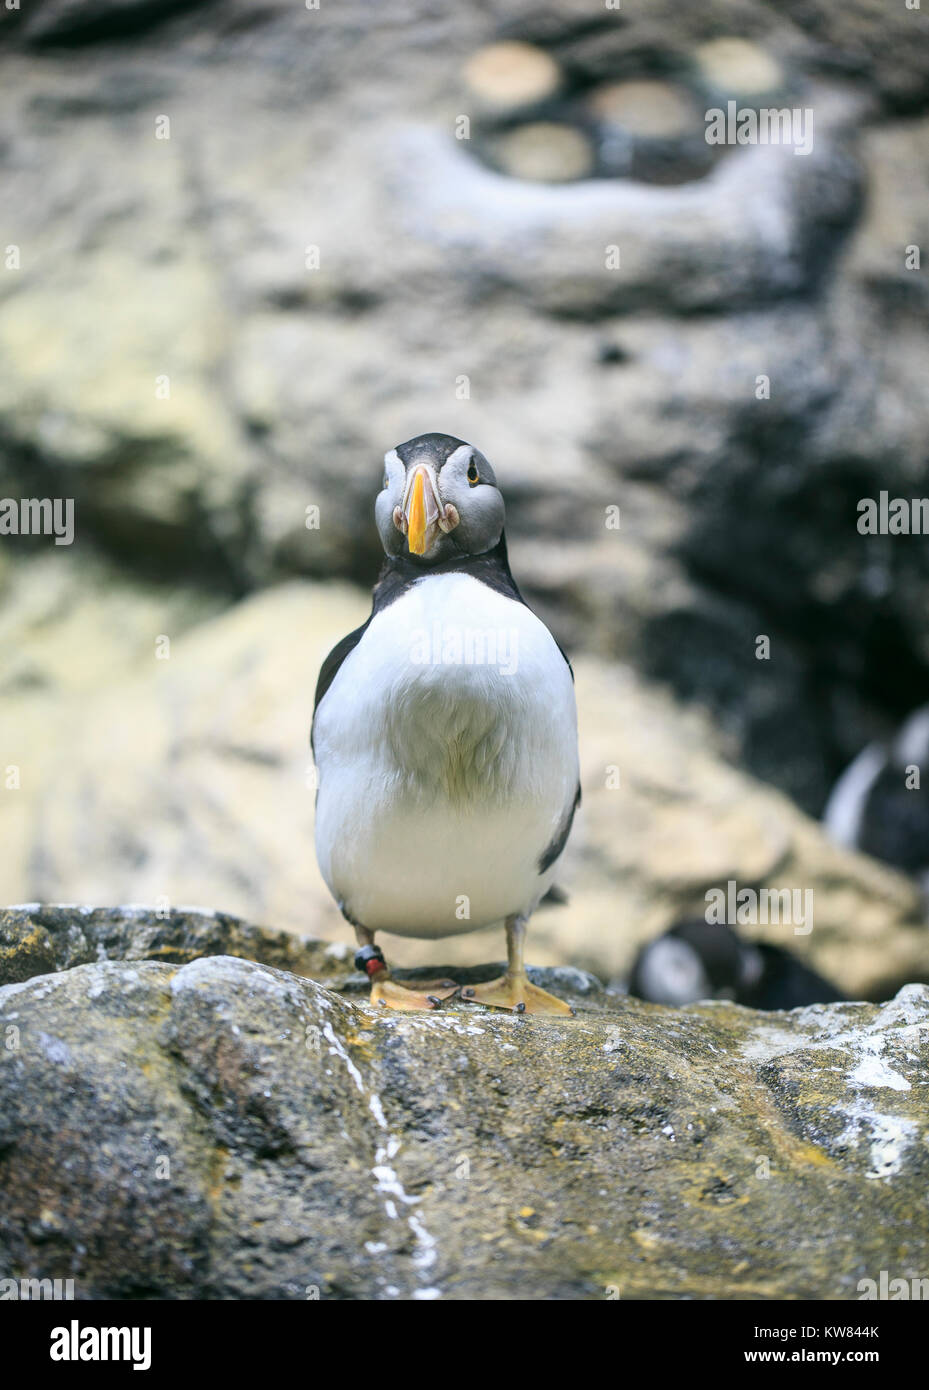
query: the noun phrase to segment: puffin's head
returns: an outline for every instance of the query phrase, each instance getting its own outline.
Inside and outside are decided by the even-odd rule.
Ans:
[[[387,555],[409,554],[428,565],[462,554],[480,554],[495,547],[503,532],[504,504],[492,467],[475,447],[451,436],[432,432],[407,441],[386,453],[383,486],[376,503],[376,522]]]

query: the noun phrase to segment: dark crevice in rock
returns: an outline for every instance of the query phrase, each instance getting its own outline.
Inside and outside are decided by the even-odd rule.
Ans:
[[[249,511],[243,499],[228,536],[218,534],[216,517],[202,499],[188,497],[185,514],[172,521],[160,518],[129,502],[116,504],[107,496],[106,481],[122,487],[134,476],[149,471],[154,486],[160,470],[170,471],[175,461],[171,452],[143,440],[127,441],[94,465],[93,476],[54,461],[31,446],[7,438],[2,441],[6,477],[0,478],[0,494],[9,497],[52,497],[73,499],[75,533],[135,578],[164,583],[168,576],[199,584],[206,591],[242,598],[250,586],[239,558],[249,527]],[[48,536],[18,537],[22,550],[35,555],[49,546]]]
[[[640,645],[646,673],[669,684],[682,698],[704,702],[727,728],[739,728],[743,765],[792,796],[808,813],[819,815],[835,777],[869,739],[886,733],[929,698],[929,663],[920,653],[918,617],[899,597],[929,581],[929,560],[924,536],[871,537],[857,532],[857,502],[884,487],[893,495],[918,495],[929,483],[886,470],[884,478],[855,458],[832,457],[827,463],[809,461],[805,425],[772,412],[773,402],[760,402],[733,428],[728,466],[704,471],[688,492],[691,525],[673,550],[704,597],[699,611],[666,612],[650,621]],[[762,633],[772,640],[772,660],[756,660],[755,641]],[[819,595],[825,581],[832,592]]]
[[[130,41],[196,9],[219,10],[216,0],[77,0],[39,0],[38,5],[26,4],[24,8],[27,12],[20,24],[22,36],[27,45],[40,50],[62,50],[98,44],[120,43]]]

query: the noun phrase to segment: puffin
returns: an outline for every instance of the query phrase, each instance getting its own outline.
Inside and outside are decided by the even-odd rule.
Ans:
[[[836,987],[782,947],[767,943],[745,941],[725,923],[709,924],[703,918],[683,919],[641,949],[632,970],[627,991],[633,996],[654,1003],[678,1006],[709,999],[728,1000],[763,1011],[789,1010],[814,1004],[836,1002],[844,998]]]
[[[929,704],[913,710],[888,743],[874,742],[865,747],[843,772],[830,793],[823,815],[826,830],[837,843],[880,859],[915,877],[929,900],[929,800],[921,789],[923,776],[929,776]]]
[[[435,1009],[455,995],[476,1004],[528,1014],[570,1015],[570,1005],[529,982],[524,964],[525,928],[534,910],[552,887],[581,797],[574,679],[569,660],[545,624],[526,604],[510,571],[504,528],[504,502],[492,465],[476,447],[451,435],[428,432],[388,450],[374,512],[384,556],[367,621],[336,644],[322,664],[316,688],[310,741],[317,771],[315,846],[321,874],[357,940],[356,968],[369,976],[372,1004],[402,1010]],[[375,936],[379,932],[430,940],[498,925],[506,927],[506,972],[490,982],[463,989],[451,978],[405,985],[393,978]]]

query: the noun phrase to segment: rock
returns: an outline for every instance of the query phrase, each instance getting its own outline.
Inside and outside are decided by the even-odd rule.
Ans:
[[[74,547],[31,552],[14,563],[0,564],[0,641],[4,654],[0,693],[0,838],[3,848],[0,899],[8,902],[26,897],[33,853],[36,804],[54,780],[56,759],[66,760],[80,733],[63,734],[95,698],[99,687],[117,684],[136,668],[154,667],[160,637],[175,637],[225,606],[221,597],[183,583],[168,586],[147,584],[88,553],[79,525]],[[80,553],[80,563],[74,563],[73,549]]]
[[[788,0],[780,8],[783,15],[807,35],[815,44],[821,66],[872,86],[890,111],[924,109],[929,95],[929,15],[919,6],[884,7],[882,0],[855,0],[836,8],[827,0]]]
[[[510,1018],[462,1004],[428,1015],[385,1015],[366,1006],[357,975],[321,985],[283,969],[221,954],[184,963],[106,958],[0,988],[0,1254],[7,1272],[74,1279],[76,1298],[363,1299],[857,1298],[859,1281],[886,1267],[902,1278],[919,1277],[929,1254],[923,1211],[927,1164],[924,1035],[929,1018],[929,990],[912,985],[889,1004],[820,1006],[774,1016],[719,1004],[674,1011],[617,998],[584,977],[536,978],[572,998],[578,1017],[567,1021]],[[90,941],[148,931],[132,914],[122,929],[116,912],[90,927]],[[219,948],[224,930],[261,948],[261,933],[209,918],[205,930]],[[187,917],[173,945],[197,945],[195,923]],[[62,916],[47,919],[59,944],[70,929]],[[89,921],[75,914],[73,933],[87,937]]]
[[[560,919],[553,911],[533,932],[556,933],[564,958],[608,976],[625,975],[631,963],[627,941],[641,945],[681,916],[706,914],[708,890],[729,885],[813,890],[813,928],[807,935],[783,924],[746,923],[738,928],[744,936],[788,947],[851,997],[883,998],[905,980],[925,979],[927,950],[925,915],[918,885],[868,858],[838,850],[817,825],[781,795],[733,768],[706,721],[694,713],[687,717],[657,687],[643,684],[625,668],[579,668],[577,676],[581,727],[583,810],[566,880],[573,898]],[[886,943],[888,957],[874,947],[878,938]]]
[[[23,35],[26,41],[37,46],[65,46],[115,38],[146,31],[183,10],[193,8],[204,0],[194,0],[194,6],[186,5],[183,0],[111,0],[39,0],[28,5],[23,25]]]
[[[550,122],[538,122],[524,125],[496,138],[489,147],[500,170],[512,178],[544,182],[559,182],[589,177],[594,167],[593,149],[584,133],[567,125]]]
[[[684,135],[697,128],[702,136],[704,127],[693,106],[671,83],[639,80],[606,85],[595,91],[590,104],[600,118],[638,135],[661,138]]]
[[[739,37],[721,37],[698,46],[693,55],[696,66],[703,81],[727,100],[731,98],[747,100],[756,97],[760,100],[776,93],[784,84],[784,73],[779,63],[769,52],[755,43]]]
[[[172,639],[169,661],[155,661],[149,651],[90,706],[85,698],[47,711],[20,766],[29,797],[7,793],[6,814],[13,833],[0,873],[0,900],[11,901],[147,902],[166,910],[180,903],[211,902],[223,911],[346,942],[354,940],[319,875],[313,848],[314,791],[308,734],[316,674],[327,650],[367,616],[369,599],[355,590],[295,581],[245,601]],[[884,996],[901,981],[924,978],[927,942],[920,890],[902,875],[836,847],[784,797],[729,765],[726,742],[698,712],[684,712],[669,695],[624,667],[580,658],[575,665],[580,716],[583,799],[561,879],[571,902],[539,911],[530,930],[530,957],[540,964],[582,966],[611,979],[625,976],[639,947],[683,915],[704,915],[707,890],[729,884],[813,892],[813,930],[796,934],[791,923],[746,925],[746,934],[792,948],[852,997]],[[496,928],[451,939],[440,948],[451,963],[473,963],[501,952],[501,932]],[[385,937],[382,943],[395,964],[435,964],[436,943]]]
[[[340,984],[345,962],[353,954],[348,946],[255,927],[229,915],[197,908],[170,908],[161,913],[145,907],[94,908],[69,905],[26,904],[0,909],[0,985],[21,982],[41,974],[64,971],[92,962],[154,960],[185,964],[202,957],[219,954],[238,957],[328,982],[337,979]]]
[[[62,551],[35,552],[0,571],[0,642],[5,654],[0,686],[0,699],[32,708],[68,696],[90,697],[101,684],[117,681],[142,660],[155,659],[156,643],[161,634],[177,636],[228,606],[222,596],[192,585],[153,585],[132,576],[82,549],[77,565]],[[25,712],[19,708],[11,721]]]
[[[719,151],[706,143],[704,113],[697,105],[694,92],[683,84],[652,79],[610,83],[594,88],[588,102],[589,115],[597,125],[599,172],[602,176],[625,178],[646,183],[677,184],[703,178],[711,172]]]
[[[423,128],[396,133],[394,159],[386,148],[383,158],[404,204],[410,204],[417,186],[417,227],[425,246],[464,256],[476,275],[461,286],[465,299],[477,298],[483,278],[506,288],[533,309],[550,317],[600,321],[615,316],[657,311],[679,316],[703,310],[729,314],[752,302],[760,306],[805,294],[823,271],[820,258],[836,228],[852,218],[859,196],[857,171],[826,130],[808,157],[796,158],[788,148],[756,145],[724,150],[713,178],[683,183],[671,199],[665,190],[630,181],[598,179],[548,188],[503,181],[482,167],[462,143],[449,142],[442,131]],[[764,188],[767,197],[790,213],[779,228],[754,215]],[[829,194],[814,205],[809,194],[814,185]],[[620,248],[619,264],[606,254],[613,245]]]
[[[466,87],[482,106],[494,112],[509,112],[533,105],[554,95],[561,84],[561,75],[557,64],[548,53],[538,47],[518,41],[505,41],[483,47],[469,59],[464,69],[463,76]]]
[[[921,156],[929,139],[929,120],[925,118],[897,122],[890,128],[879,128],[865,132],[861,142],[861,156],[871,197],[849,251],[849,271],[876,308],[882,304],[886,312],[901,313],[905,323],[912,312],[914,319],[923,319],[929,294],[922,256],[919,268],[907,268],[907,248],[929,246],[929,174]],[[892,350],[888,342],[881,352]]]

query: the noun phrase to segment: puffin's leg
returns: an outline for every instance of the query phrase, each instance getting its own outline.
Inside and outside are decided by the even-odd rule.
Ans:
[[[374,934],[365,928],[355,925],[355,931],[359,948],[354,959],[355,967],[368,975],[372,986],[370,1000],[372,1004],[408,1011],[436,1009],[442,1001],[457,992],[458,986],[456,982],[448,979],[423,981],[416,981],[417,988],[406,987],[393,980],[379,948],[374,945]]]
[[[461,995],[464,1000],[526,1013],[563,1016],[576,1013],[571,1006],[545,991],[531,984],[526,974],[523,958],[527,919],[519,916],[511,916],[506,923],[508,965],[505,975],[487,983],[462,989]]]

